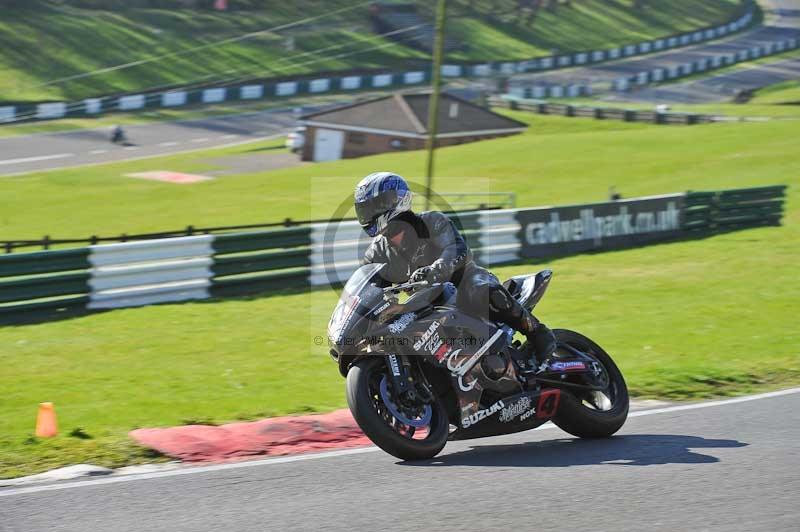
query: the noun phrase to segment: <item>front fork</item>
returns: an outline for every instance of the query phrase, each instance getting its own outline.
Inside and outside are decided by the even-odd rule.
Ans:
[[[413,402],[418,399],[425,403],[430,403],[433,399],[433,394],[421,368],[415,368],[412,364],[411,359],[407,356],[394,353],[387,353],[385,358],[391,380],[393,385],[393,389],[397,395],[398,399],[404,399]]]

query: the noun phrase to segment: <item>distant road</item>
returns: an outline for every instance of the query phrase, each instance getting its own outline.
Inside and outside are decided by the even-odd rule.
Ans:
[[[784,40],[793,37],[800,37],[800,0],[762,0],[760,3],[765,12],[765,24],[747,32],[725,39],[646,56],[590,66],[545,73],[514,76],[514,80],[523,80],[531,83],[552,84],[577,83],[609,83],[618,78],[632,75],[657,68],[666,68],[717,55],[733,53],[742,50]],[[748,79],[748,86],[752,86],[753,79]],[[766,78],[761,87],[770,83]],[[714,87],[709,85],[708,90],[713,91]]]
[[[110,128],[87,129],[54,133],[46,133],[0,138],[0,177],[24,173],[91,164],[108,163],[147,157],[168,155],[189,150],[207,149],[256,140],[266,137],[285,134],[295,126],[298,116],[293,109],[285,108],[198,119],[163,122],[123,127],[130,142],[129,147],[110,144]],[[371,96],[362,94],[355,96],[344,96],[339,100],[331,103],[302,106],[302,114],[337,106]],[[460,87],[449,91],[464,96],[472,94],[471,89]],[[467,82],[466,87],[481,87],[480,82]]]
[[[766,63],[684,82],[644,88],[615,96],[613,100],[655,102],[696,103],[706,103],[730,100],[740,91],[752,90],[790,80],[800,80],[800,58]]]
[[[283,109],[192,120],[165,122],[123,127],[130,142],[129,147],[110,144],[110,128],[91,129],[0,138],[0,176],[68,166],[113,162],[142,157],[164,155],[189,150],[217,147],[261,138],[286,132],[295,124],[296,116],[289,110]]]
[[[501,437],[449,443],[437,459],[406,464],[371,447],[189,470],[14,488],[0,488],[0,529],[4,532],[166,531],[183,532],[294,530],[325,531],[379,530],[448,531],[482,530],[715,531],[797,531],[800,520],[800,447],[800,388],[777,394],[634,413],[617,436],[602,440],[577,440],[553,427]]]

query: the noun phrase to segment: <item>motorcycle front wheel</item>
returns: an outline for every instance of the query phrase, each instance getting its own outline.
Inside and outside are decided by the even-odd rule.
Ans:
[[[346,394],[349,408],[358,425],[371,441],[387,453],[403,460],[419,460],[432,458],[438,454],[447,442],[449,430],[449,421],[443,404],[438,399],[427,405],[421,403],[411,407],[419,410],[408,414],[409,406],[404,404],[401,411],[391,391],[387,389],[387,382],[390,381],[385,361],[382,357],[370,356],[355,363],[349,370],[346,381]]]
[[[596,378],[605,385],[603,390],[566,390],[562,393],[557,413],[552,421],[561,429],[575,436],[586,438],[599,438],[611,436],[621,428],[626,421],[629,408],[629,397],[627,387],[622,374],[610,356],[598,345],[590,339],[576,332],[564,329],[554,330],[558,346],[556,357],[561,354],[570,358],[576,350],[593,360],[591,364],[597,373]]]

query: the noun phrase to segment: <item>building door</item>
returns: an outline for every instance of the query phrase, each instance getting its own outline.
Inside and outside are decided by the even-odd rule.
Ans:
[[[318,162],[338,160],[342,158],[344,139],[344,132],[340,131],[324,129],[317,129],[315,133],[313,160]]]

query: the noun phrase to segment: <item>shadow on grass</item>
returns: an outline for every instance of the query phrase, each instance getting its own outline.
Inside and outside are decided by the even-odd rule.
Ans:
[[[742,448],[750,444],[730,439],[707,439],[699,436],[643,434],[618,436],[605,439],[562,439],[506,445],[476,445],[469,450],[439,456],[434,459],[399,463],[400,465],[416,467],[470,466],[489,467],[563,467],[593,465],[619,465],[640,466],[674,464],[708,464],[720,462],[719,458],[694,451],[693,449],[732,448]]]
[[[101,314],[117,310],[133,309],[143,307],[126,307],[118,309],[88,309],[81,304],[70,307],[49,308],[15,312],[10,309],[0,312],[0,328],[10,326],[24,326],[75,319]],[[144,306],[151,307],[155,306],[180,305],[213,304],[230,301],[245,301],[265,298],[308,293],[312,288],[308,286],[298,286],[294,287],[283,287],[277,290],[268,288],[252,293],[245,293],[246,287],[231,287],[223,294],[213,296],[207,299],[201,299],[156,303]],[[314,290],[325,288],[330,289],[330,287],[318,287]]]

